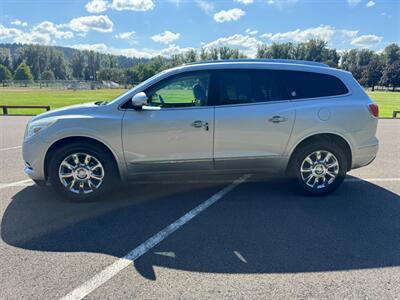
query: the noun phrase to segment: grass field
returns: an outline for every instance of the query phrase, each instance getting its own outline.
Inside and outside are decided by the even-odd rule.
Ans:
[[[89,102],[111,100],[126,91],[122,89],[83,90],[74,91],[64,90],[32,89],[26,88],[20,88],[16,89],[10,88],[0,88],[0,105],[50,105],[51,109],[55,109],[64,106]],[[396,92],[382,92],[368,92],[371,98],[380,105],[380,117],[391,117],[393,110],[400,110],[400,93]],[[25,109],[9,109],[10,114],[16,113],[23,114],[37,114],[43,112],[43,110]]]
[[[374,92],[368,92],[368,94],[371,98],[372,99],[379,104],[380,116],[383,117],[392,117],[393,110],[394,111],[400,111],[400,92],[385,92],[378,91]]]

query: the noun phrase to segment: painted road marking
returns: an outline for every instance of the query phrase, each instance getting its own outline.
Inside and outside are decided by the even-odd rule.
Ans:
[[[364,178],[345,178],[345,181],[348,182],[378,182],[395,181],[400,181],[400,178]]]
[[[35,183],[30,179],[26,179],[28,180],[24,180],[10,183],[0,183],[0,189],[9,188],[9,187],[24,186],[29,186]]]
[[[220,199],[240,184],[246,181],[251,175],[246,174],[242,176],[234,181],[223,189],[215,194],[205,201],[159,232],[121,258],[98,273],[89,280],[62,298],[62,300],[82,299],[97,288],[112,278],[129,265],[135,260],[136,260],[177,230]]]
[[[22,148],[22,146],[18,146],[14,147],[2,148],[1,147],[0,152],[2,151],[6,151],[9,150],[18,149]]]

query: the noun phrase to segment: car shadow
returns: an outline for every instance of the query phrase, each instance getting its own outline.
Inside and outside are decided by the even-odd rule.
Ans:
[[[364,181],[345,182],[334,194],[321,198],[301,196],[285,181],[256,181],[243,184],[237,188],[142,257],[136,260],[133,265],[142,276],[151,280],[156,280],[154,266],[199,272],[222,273],[285,273],[329,271],[400,266],[400,196],[380,186]],[[1,237],[7,244],[25,249],[40,251],[72,252],[76,251],[102,253],[121,257],[222,188],[223,184],[211,185],[181,185],[177,186],[157,184],[151,185],[129,185],[115,193],[112,200],[85,204],[72,204],[59,199],[51,190],[42,190],[36,187],[28,187],[14,195],[4,214],[1,225]]]

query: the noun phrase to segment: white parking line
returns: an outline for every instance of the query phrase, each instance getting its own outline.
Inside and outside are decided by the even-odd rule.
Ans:
[[[345,178],[345,181],[348,182],[378,182],[395,181],[400,181],[400,178],[393,177],[395,178]]]
[[[22,146],[16,146],[14,147],[2,148],[1,147],[0,152],[2,151],[6,151],[9,150],[18,149],[22,148]]]
[[[26,179],[28,180],[24,180],[10,183],[0,183],[0,189],[9,188],[7,187],[24,186],[28,186],[33,184],[33,181],[30,179]]]
[[[208,199],[159,232],[121,258],[98,273],[89,280],[62,298],[62,300],[82,299],[97,288],[112,278],[125,268],[130,265],[133,261],[137,259],[177,230],[220,199],[240,184],[246,181],[251,175],[243,175],[217,193],[212,196]]]

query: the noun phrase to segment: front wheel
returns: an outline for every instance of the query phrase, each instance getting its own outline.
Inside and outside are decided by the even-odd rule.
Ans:
[[[113,158],[103,149],[90,144],[74,143],[58,149],[53,155],[50,163],[49,170],[50,180],[54,188],[63,195],[67,197],[72,201],[81,202],[96,200],[101,196],[108,192],[114,183],[117,176],[116,168],[113,162]]]
[[[332,142],[326,141],[306,145],[299,149],[294,155],[292,163],[292,174],[294,174],[297,180],[299,187],[309,195],[318,196],[329,194],[339,187],[343,181],[347,171],[347,160],[344,151],[339,146]]]

